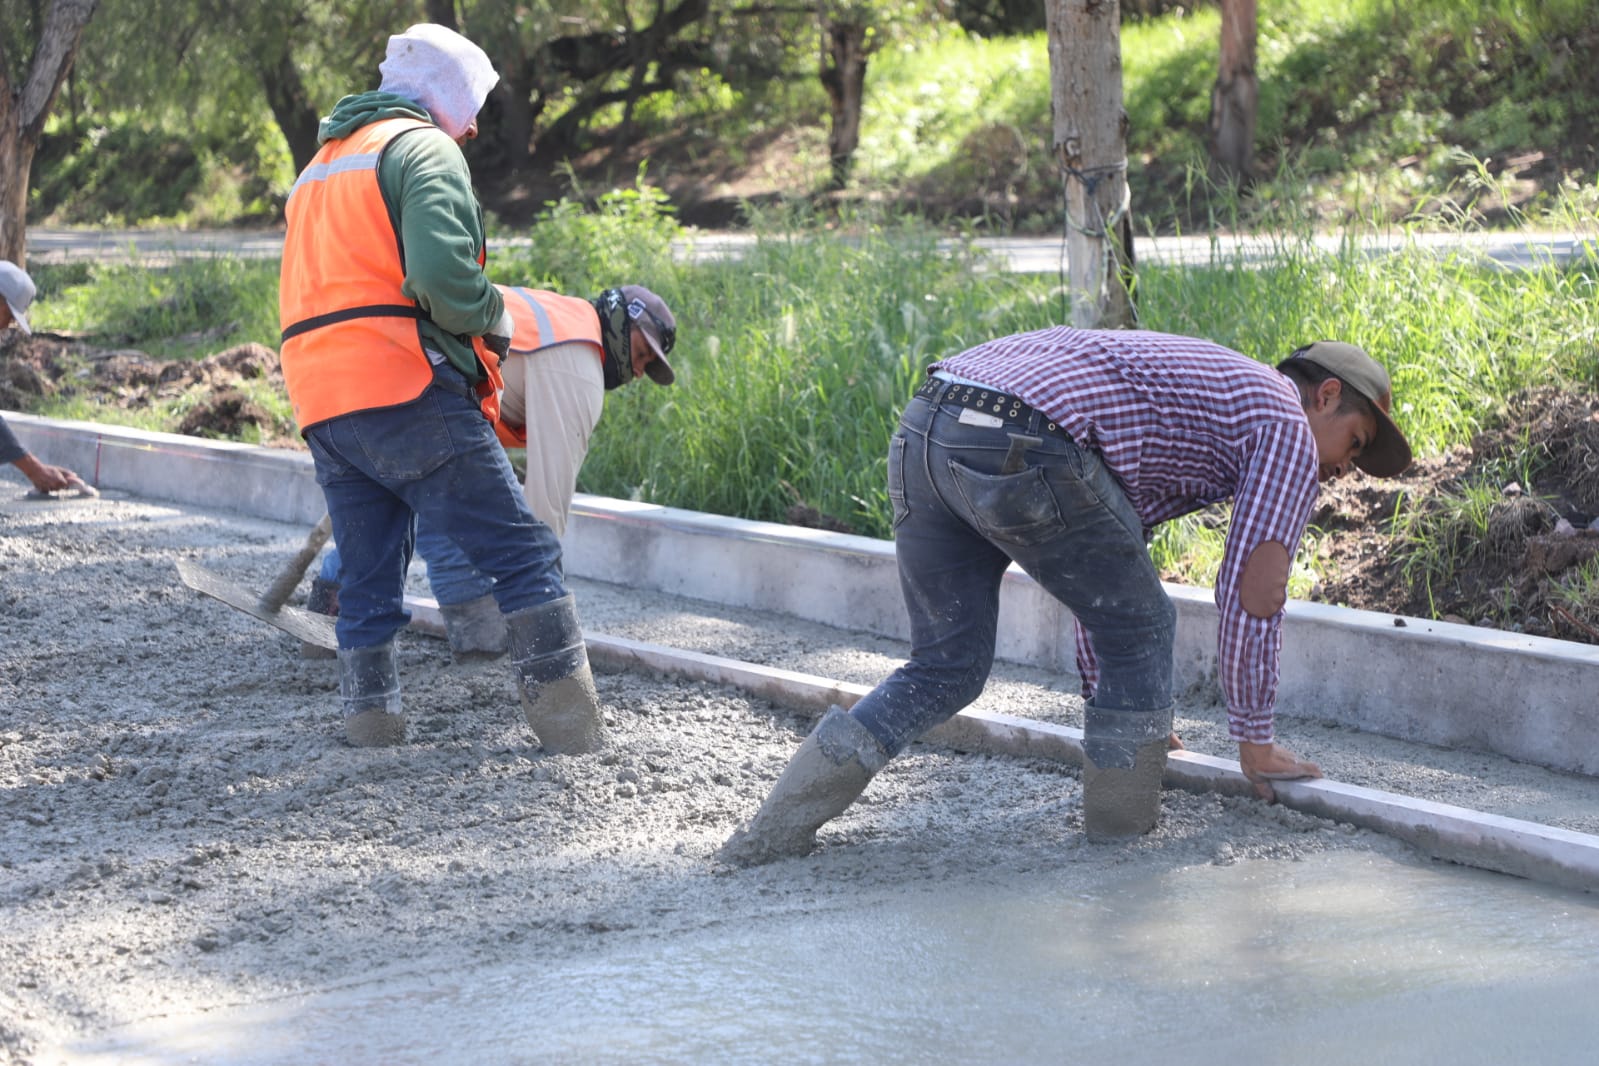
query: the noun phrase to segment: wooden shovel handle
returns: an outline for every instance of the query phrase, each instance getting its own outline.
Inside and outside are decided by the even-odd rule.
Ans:
[[[325,513],[308,535],[305,544],[264,593],[261,599],[261,607],[268,612],[275,612],[280,609],[298,586],[308,568],[330,536],[331,532],[331,517]]]

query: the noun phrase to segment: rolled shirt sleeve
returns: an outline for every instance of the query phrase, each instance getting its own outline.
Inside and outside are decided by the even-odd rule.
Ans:
[[[0,416],[0,463],[12,464],[29,454],[4,419]]]
[[[1266,743],[1273,741],[1276,698],[1280,677],[1281,624],[1285,609],[1260,619],[1244,611],[1239,593],[1244,566],[1256,548],[1267,542],[1281,543],[1291,558],[1295,555],[1317,495],[1317,455],[1315,441],[1307,423],[1281,422],[1259,428],[1250,442],[1249,455],[1235,498],[1215,594],[1219,614],[1218,679],[1226,702],[1230,737],[1237,742]]]

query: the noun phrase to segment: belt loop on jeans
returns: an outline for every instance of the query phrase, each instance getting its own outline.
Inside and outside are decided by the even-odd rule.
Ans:
[[[986,386],[948,381],[930,375],[916,391],[915,396],[926,400],[936,406],[947,404],[970,409],[998,418],[1007,425],[1028,428],[1060,438],[1070,440],[1069,433],[1046,415],[1012,395]],[[1038,416],[1036,428],[1031,425],[1035,412]]]

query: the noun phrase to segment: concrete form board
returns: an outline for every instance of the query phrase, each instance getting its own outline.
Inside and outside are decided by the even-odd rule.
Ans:
[[[1276,782],[1277,802],[1301,812],[1389,834],[1436,858],[1587,892],[1599,890],[1599,837],[1334,781]],[[866,686],[586,631],[585,638],[592,663],[611,670],[635,669],[733,687],[776,704],[819,717],[831,704],[850,707],[870,689]],[[1051,760],[1079,767],[1083,764],[1082,730],[990,712],[966,710],[929,732],[925,740],[960,751]],[[1170,752],[1163,783],[1168,788],[1246,796],[1253,790],[1236,761],[1185,751]],[[445,631],[436,603],[429,598],[407,597],[413,627],[440,637]]]
[[[1599,776],[1599,729],[1593,728],[1599,687],[1599,647],[1293,601],[1285,618],[1280,704],[1285,714],[1324,720],[1371,732],[1455,748],[1482,750],[1561,770]],[[564,543],[567,572],[599,580],[617,580],[617,560],[627,560],[626,581],[655,590],[778,613],[903,640],[909,638],[891,542],[580,494]],[[60,422],[7,412],[6,417],[26,446],[85,475],[96,487],[309,525],[324,511],[308,453],[76,422]],[[1074,674],[1070,613],[1014,567],[1005,578],[997,651],[1002,659]],[[1215,684],[1216,612],[1209,589],[1167,585],[1177,609],[1176,680],[1180,689]]]
[[[1280,705],[1284,712],[1412,741],[1490,752],[1567,771],[1599,776],[1599,730],[1593,729],[1599,685],[1599,648],[1564,641],[1294,601],[1285,614]],[[629,580],[659,591],[780,613],[902,640],[909,639],[891,542],[600,498],[583,496],[576,502],[566,542],[567,564],[573,574],[607,581],[616,558],[647,558],[651,564],[630,572]],[[1003,581],[997,653],[1004,660],[1075,674],[1070,612],[1014,566]],[[1217,614],[1211,589],[1167,584],[1177,610],[1174,676],[1178,689],[1215,685]]]

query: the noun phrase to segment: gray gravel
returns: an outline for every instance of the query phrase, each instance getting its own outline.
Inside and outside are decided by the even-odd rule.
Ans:
[[[965,755],[917,745],[882,772],[856,806],[824,831],[816,855],[749,871],[715,864],[713,850],[758,804],[809,726],[801,717],[724,687],[627,674],[599,676],[611,742],[594,756],[545,756],[532,746],[505,662],[455,666],[442,642],[413,632],[400,637],[410,740],[403,748],[357,751],[341,741],[335,663],[303,660],[291,639],[180,585],[173,562],[189,557],[251,588],[264,588],[305,537],[300,527],[111,495],[92,500],[28,501],[16,480],[0,480],[0,975],[0,1061],[72,1062],[68,1047],[148,1018],[218,1009],[297,991],[377,981],[396,968],[506,965],[527,957],[575,958],[604,937],[664,938],[725,923],[773,921],[954,883],[993,884],[1046,873],[1068,894],[1133,865],[1155,875],[1198,865],[1285,861],[1346,849],[1416,861],[1407,848],[1378,835],[1252,801],[1169,792],[1160,829],[1127,848],[1088,847],[1081,838],[1077,776],[1055,763]],[[573,582],[586,629],[869,684],[904,657],[893,641],[589,581]],[[1293,719],[1282,734],[1339,779],[1599,832],[1599,801],[1591,782],[1487,757],[1437,751]],[[1081,713],[1074,679],[1002,667],[981,706],[1070,723]],[[1179,729],[1192,749],[1228,755],[1221,709],[1194,699],[1181,707]]]

